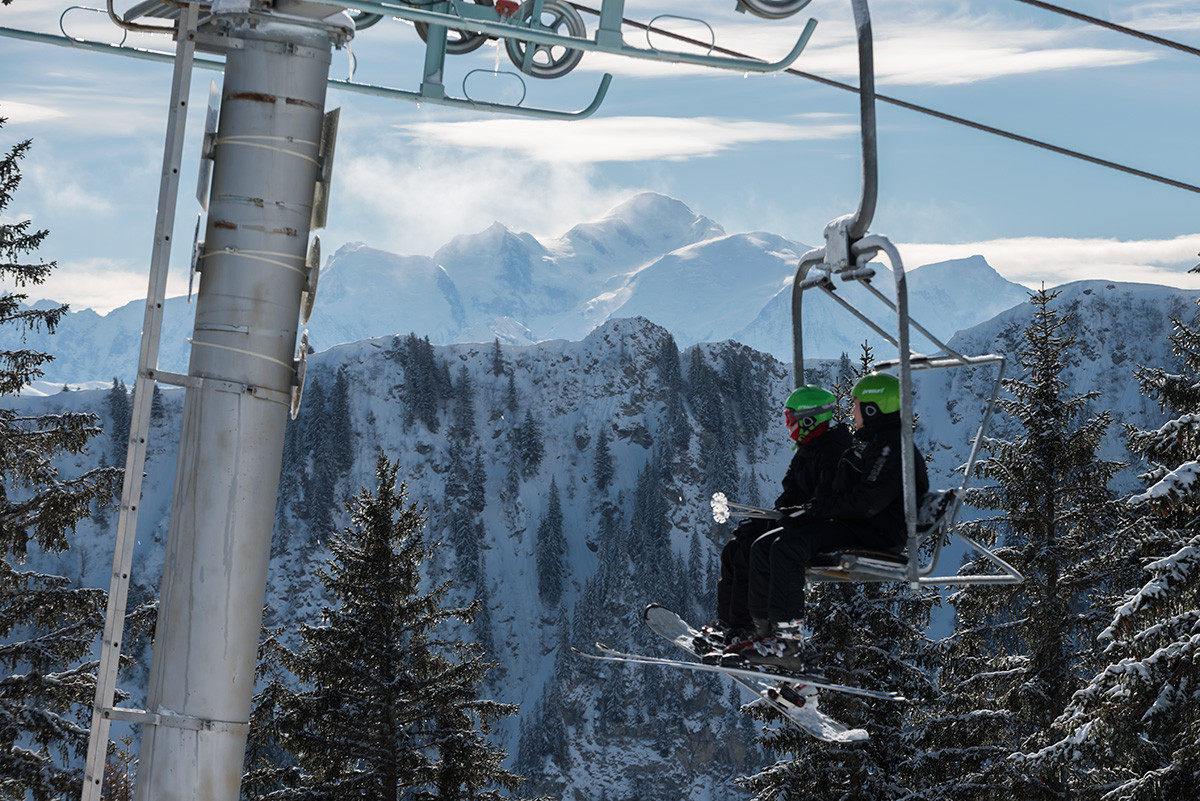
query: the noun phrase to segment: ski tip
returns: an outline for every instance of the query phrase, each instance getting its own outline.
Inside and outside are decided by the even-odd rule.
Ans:
[[[646,605],[643,610],[643,618],[646,619],[649,615],[652,610],[656,609],[660,609],[664,608],[660,604],[651,602]]]

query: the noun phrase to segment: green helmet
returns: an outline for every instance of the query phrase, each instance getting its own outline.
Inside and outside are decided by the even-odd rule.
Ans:
[[[899,379],[892,375],[881,373],[871,373],[860,379],[855,385],[852,391],[852,397],[860,402],[864,418],[869,419],[879,414],[891,414],[900,412],[900,396]]]
[[[797,427],[792,433],[794,438],[798,441],[806,437],[822,424],[832,420],[836,407],[836,395],[816,385],[807,385],[796,389],[787,398],[784,405],[789,422],[794,422]]]

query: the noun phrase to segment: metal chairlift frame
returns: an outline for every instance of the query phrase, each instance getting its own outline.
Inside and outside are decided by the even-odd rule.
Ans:
[[[813,581],[906,581],[914,588],[931,585],[1006,584],[1024,581],[1020,573],[979,543],[954,528],[964,491],[972,475],[982,441],[1001,387],[1005,363],[1003,355],[966,356],[951,349],[909,316],[906,279],[900,254],[892,242],[884,236],[867,234],[877,201],[878,185],[872,33],[867,0],[852,0],[858,41],[863,188],[857,212],[831,221],[824,230],[826,245],[806,253],[799,262],[792,288],[793,353],[797,386],[804,383],[802,308],[804,292],[818,287],[896,348],[899,358],[875,362],[876,370],[897,368],[900,387],[901,443],[905,517],[907,532],[906,561],[896,562],[867,553],[848,550],[838,555],[836,567],[810,567],[809,576]],[[993,391],[974,439],[961,484],[950,507],[927,532],[918,532],[918,505],[913,434],[912,374],[914,370],[986,365],[999,365]],[[997,574],[962,576],[933,576],[946,535],[952,533],[1001,571]],[[890,333],[836,292],[835,276],[843,282],[856,281],[896,315],[896,334]],[[895,302],[869,283],[876,271],[867,263],[880,252],[887,257],[895,279]],[[910,348],[910,327],[918,331],[941,350],[934,356],[917,355]],[[929,561],[921,563],[921,550],[929,549]]]
[[[782,59],[772,62],[699,53],[633,47],[625,44],[621,31],[625,0],[602,0],[598,27],[593,38],[566,36],[535,27],[544,0],[533,0],[528,21],[501,18],[495,8],[461,0],[438,0],[412,5],[396,0],[319,0],[325,4],[359,12],[370,17],[389,17],[427,25],[426,56],[418,92],[344,79],[329,79],[328,86],[357,93],[430,104],[548,119],[579,119],[589,117],[600,107],[611,84],[612,74],[605,73],[590,104],[574,112],[470,99],[464,81],[463,98],[447,95],[443,82],[447,30],[454,29],[546,47],[559,47],[577,51],[597,51],[641,59],[690,64],[744,72],[773,72],[788,68],[801,55],[816,27],[816,19],[809,19],[794,45]],[[120,15],[114,10],[114,0],[106,0],[104,10],[75,5],[67,9],[105,12],[114,23],[126,31],[174,34],[184,4],[178,0],[143,0]],[[123,55],[164,62],[173,62],[176,54],[70,36],[60,21],[61,36],[1,27],[0,36]],[[221,54],[230,44],[228,38],[207,31],[207,16],[201,16],[192,35],[197,50]],[[223,61],[194,58],[194,67],[223,70]],[[799,0],[788,8],[788,15],[801,11],[809,2]],[[300,0],[275,0],[280,9]],[[146,24],[142,19],[161,20],[169,24]]]

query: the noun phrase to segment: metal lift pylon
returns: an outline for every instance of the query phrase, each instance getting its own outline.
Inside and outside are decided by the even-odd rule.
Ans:
[[[111,720],[143,724],[135,799],[237,799],[246,740],[284,432],[301,362],[293,356],[303,294],[310,289],[309,230],[322,226],[331,157],[330,117],[323,112],[332,47],[351,38],[353,27],[325,20],[342,8],[314,3],[295,4],[285,16],[235,10],[199,32],[199,3],[176,5],[176,53],[149,289],[111,583],[82,799],[99,801]],[[193,57],[197,42],[226,54],[225,78],[211,192],[189,371],[185,377],[156,369]],[[146,710],[115,708],[114,699],[154,382],[182,385],[187,390]]]

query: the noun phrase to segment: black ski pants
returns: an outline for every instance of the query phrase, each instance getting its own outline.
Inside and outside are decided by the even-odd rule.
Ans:
[[[769,528],[776,525],[773,521],[754,519],[742,522],[734,531],[732,536],[723,548],[720,557],[720,575],[717,586],[717,619],[723,626],[749,629],[754,627],[748,604],[751,546]]]
[[[868,522],[825,520],[770,531],[756,539],[751,547],[748,605],[751,617],[776,623],[804,618],[805,571],[817,553],[853,548],[880,550],[894,550],[899,535],[872,525]]]

